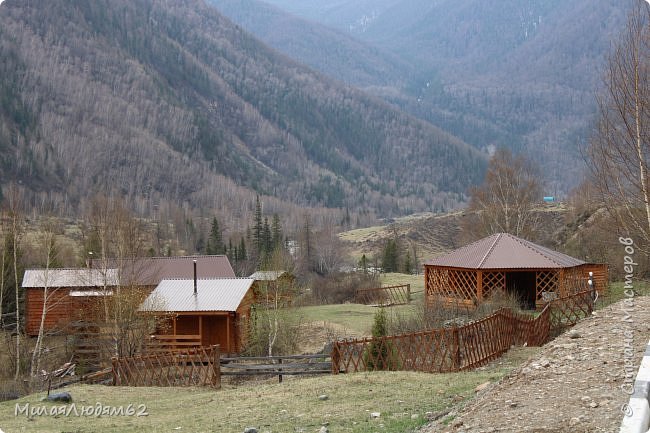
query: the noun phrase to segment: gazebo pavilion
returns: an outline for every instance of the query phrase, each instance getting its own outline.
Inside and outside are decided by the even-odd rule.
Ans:
[[[450,253],[425,263],[426,304],[431,304],[437,299],[469,305],[476,305],[498,291],[516,294],[526,308],[538,308],[553,299],[588,289],[588,279],[591,277],[597,291],[601,294],[607,289],[608,279],[608,264],[588,263],[506,233],[498,233],[460,248]]]

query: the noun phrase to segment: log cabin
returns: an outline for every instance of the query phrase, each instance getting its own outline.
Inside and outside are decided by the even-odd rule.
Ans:
[[[249,278],[223,278],[221,279],[173,279],[163,280],[145,300],[140,308],[141,312],[162,318],[154,338],[161,342],[167,342],[170,347],[178,348],[200,346],[208,346],[219,344],[222,352],[229,353],[239,353],[244,345],[251,313],[251,307],[254,302],[253,284],[254,280]]]
[[[112,296],[115,289],[140,289],[147,295],[164,279],[177,278],[193,278],[195,262],[199,278],[234,278],[235,274],[226,255],[204,255],[202,256],[155,257],[123,259],[91,260],[86,268],[50,269],[30,269],[25,272],[22,285],[26,298],[25,325],[26,333],[31,336],[38,335],[43,308],[45,287],[48,287],[47,307],[44,326],[47,332],[63,329],[68,322],[79,320],[94,321],[93,313],[98,312],[97,303],[105,296]]]

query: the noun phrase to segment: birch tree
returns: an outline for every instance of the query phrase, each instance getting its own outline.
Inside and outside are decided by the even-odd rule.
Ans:
[[[143,223],[128,210],[122,200],[112,197],[96,196],[93,201],[90,216],[92,236],[95,240],[94,244],[98,248],[99,266],[94,266],[102,275],[103,294],[102,301],[104,324],[110,325],[112,341],[111,351],[113,355],[122,356],[133,353],[142,342],[142,337],[150,327],[150,320],[138,314],[136,310],[148,292],[139,286],[142,275],[147,272],[146,264],[142,259],[151,240],[146,234]],[[117,285],[115,279],[114,270],[117,271]]]
[[[16,334],[15,347],[15,380],[19,379],[21,371],[21,301],[19,267],[19,254],[18,252],[23,233],[23,218],[20,211],[21,207],[19,191],[16,185],[11,185],[9,192],[8,203],[9,207],[8,212],[10,231],[9,238],[11,246],[10,252],[11,256],[14,289],[15,311],[15,330]]]
[[[599,113],[598,125],[588,150],[588,159],[593,181],[600,195],[600,200],[617,222],[620,229],[642,240],[646,251],[650,249],[650,185],[648,175],[648,166],[650,155],[650,6],[640,1],[637,7],[630,16],[620,39],[614,46],[608,58],[604,76],[604,88],[598,97]]]
[[[51,299],[57,289],[50,291],[50,270],[52,266],[56,266],[57,259],[56,236],[53,223],[50,221],[45,221],[41,227],[39,243],[43,256],[44,263],[42,287],[43,287],[43,302],[39,326],[39,330],[36,341],[31,360],[31,376],[35,377],[40,370],[43,344],[45,333],[45,322],[48,311],[52,309],[56,304]]]
[[[3,221],[3,215],[4,214],[0,213],[0,277],[0,330],[4,330],[4,308],[3,310],[4,303],[5,281],[5,269],[7,257],[7,254],[4,234],[2,225]]]
[[[270,356],[291,353],[297,348],[298,337],[300,333],[300,318],[289,307],[290,300],[296,294],[297,290],[293,282],[277,280],[275,281],[258,281],[256,288],[256,304],[252,313],[253,319],[248,333],[247,352],[252,355],[261,355]],[[268,264],[268,268],[274,270],[282,270],[292,273],[294,268],[290,260],[282,251],[276,250]]]
[[[502,232],[509,233],[518,236],[534,239],[540,223],[534,207],[541,201],[541,188],[538,170],[534,164],[522,156],[513,156],[509,150],[499,148],[490,160],[483,185],[470,189],[470,199],[469,210],[475,213],[464,225],[464,229],[475,237],[480,237]]]

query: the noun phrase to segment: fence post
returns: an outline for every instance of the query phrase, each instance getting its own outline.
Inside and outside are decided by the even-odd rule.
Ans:
[[[115,356],[111,358],[112,364],[113,386],[115,386],[119,385],[118,366],[118,360]]]
[[[339,346],[338,342],[333,342],[331,352],[330,359],[331,357],[331,366],[332,374],[339,374],[340,353]]]
[[[280,368],[278,368],[279,373],[278,378],[279,382],[277,383],[282,383],[283,379],[283,375],[281,374],[282,370],[281,366]],[[282,358],[279,358],[278,360],[278,364],[282,365]]]
[[[213,363],[212,367],[213,371],[212,386],[217,389],[221,389],[221,381],[220,358],[220,345],[214,345],[213,348]]]
[[[411,299],[411,288],[410,284],[411,283],[407,284],[407,303],[409,303],[410,305]]]
[[[454,357],[453,361],[453,365],[454,371],[460,371],[460,349],[459,334],[459,330],[457,326],[452,328],[453,342],[454,347],[453,350]]]

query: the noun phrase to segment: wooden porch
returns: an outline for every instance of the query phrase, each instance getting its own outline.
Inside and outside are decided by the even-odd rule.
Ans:
[[[238,353],[241,348],[241,339],[234,312],[203,312],[199,314],[193,313],[177,313],[168,318],[166,322],[160,326],[147,345],[150,351],[154,352],[159,351],[182,350],[200,347],[208,347],[216,345],[220,345],[222,352],[226,354]]]

